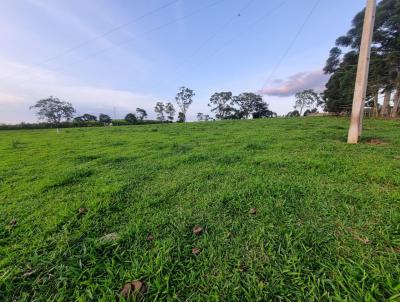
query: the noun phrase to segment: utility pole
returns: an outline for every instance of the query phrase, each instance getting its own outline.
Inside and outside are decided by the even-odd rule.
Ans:
[[[348,144],[357,144],[362,132],[362,122],[364,111],[365,102],[368,79],[370,59],[371,47],[375,20],[376,6],[376,0],[368,0],[365,14],[364,23],[358,63],[357,72],[353,102],[350,126],[348,134]]]

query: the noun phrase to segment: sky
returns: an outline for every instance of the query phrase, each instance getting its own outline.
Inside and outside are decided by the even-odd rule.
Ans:
[[[157,101],[172,102],[180,86],[185,86],[194,90],[196,94],[187,115],[189,120],[194,120],[198,112],[209,114],[208,100],[213,93],[223,91],[260,93],[273,111],[281,115],[293,110],[295,93],[304,89],[313,89],[322,91],[327,79],[321,71],[337,37],[344,34],[349,30],[353,16],[365,6],[365,0],[145,0],[0,0],[0,123],[34,122],[38,119],[29,107],[39,100],[51,96],[73,103],[78,115],[88,113],[96,115],[103,113],[120,119],[140,106],[149,112],[149,118],[155,118],[153,108]]]

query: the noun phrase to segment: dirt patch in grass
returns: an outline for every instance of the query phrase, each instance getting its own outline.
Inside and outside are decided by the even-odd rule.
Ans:
[[[379,138],[371,138],[367,140],[366,139],[365,143],[371,145],[387,145],[388,143]]]

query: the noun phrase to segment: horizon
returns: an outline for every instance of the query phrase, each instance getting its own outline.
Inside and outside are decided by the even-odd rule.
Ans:
[[[38,100],[52,96],[72,103],[77,110],[76,115],[105,113],[114,118],[114,106],[116,111],[116,118],[123,118],[124,114],[135,111],[136,107],[144,108],[149,114],[149,119],[156,117],[153,110],[155,103],[173,101],[179,86],[185,86],[194,90],[196,94],[187,119],[192,122],[199,111],[209,115],[207,103],[213,92],[230,91],[237,95],[242,92],[261,92],[271,110],[281,115],[293,110],[295,93],[304,89],[322,90],[327,78],[321,71],[337,37],[346,33],[355,14],[364,8],[365,0],[349,2],[344,0],[334,2],[307,0],[300,3],[290,0],[275,0],[268,3],[258,0],[228,2],[223,0],[209,0],[205,3],[194,3],[186,1],[149,1],[145,3],[131,3],[123,0],[113,2],[105,1],[97,2],[24,0],[2,3],[0,40],[3,46],[0,52],[0,104],[3,108],[0,113],[0,123],[37,122],[36,114],[28,108]]]

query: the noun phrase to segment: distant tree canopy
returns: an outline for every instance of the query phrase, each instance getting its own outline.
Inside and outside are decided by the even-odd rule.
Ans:
[[[188,88],[184,87],[180,87],[180,88],[175,98],[175,100],[179,108],[180,108],[180,112],[178,116],[178,120],[181,121],[183,120],[183,122],[186,121],[186,114],[188,109],[193,102],[193,98],[195,95],[194,91]]]
[[[301,92],[296,93],[295,96],[296,100],[294,108],[296,109],[300,109],[299,114],[302,115],[304,109],[315,109],[321,104],[321,100],[319,94],[315,92],[315,91],[311,89],[308,89]]]
[[[99,117],[99,122],[106,124],[110,124],[112,121],[111,117],[105,114],[100,114]]]
[[[147,114],[146,110],[145,110],[141,108],[136,108],[136,112],[138,119],[140,119],[142,121],[147,118]]]
[[[295,110],[290,112],[285,116],[288,117],[300,117],[300,114],[298,110]]]
[[[304,112],[304,116],[306,116],[316,113],[318,113],[318,109],[316,108],[312,109],[308,109]]]
[[[167,113],[167,118],[169,121],[173,121],[175,114],[176,111],[172,103],[168,102],[168,103],[164,105],[165,111],[166,115]]]
[[[380,92],[384,92],[384,101],[381,112],[381,116],[387,116],[390,110],[393,118],[398,115],[400,96],[400,1],[396,0],[383,0],[377,4],[376,21],[373,38],[368,88],[366,101],[367,105],[373,107],[376,115],[379,112],[378,99]],[[357,67],[365,10],[363,10],[354,17],[351,28],[345,36],[339,37],[336,41],[336,47],[332,48],[328,59],[324,68],[324,72],[331,75],[323,95],[323,102],[326,111],[339,113],[351,110]],[[395,93],[392,99],[393,91]],[[390,105],[392,100],[393,106]]]
[[[183,112],[179,112],[178,114],[177,121],[178,123],[182,123],[186,121],[186,117],[184,113]]]
[[[97,117],[93,115],[85,113],[81,116],[76,117],[75,116],[74,121],[80,122],[97,121]]]
[[[269,110],[268,105],[263,99],[260,95],[252,93],[242,93],[237,96],[233,96],[232,92],[217,92],[212,95],[209,102],[208,106],[211,107],[211,111],[216,113],[216,119],[244,119],[252,117],[253,118],[259,118],[276,117],[276,113]]]
[[[129,113],[125,116],[124,120],[129,123],[132,124],[136,124],[138,120],[138,119],[134,113]]]
[[[161,121],[165,121],[165,106],[163,102],[157,102],[155,107],[154,108],[155,113],[156,111],[157,116],[157,120]]]
[[[29,108],[32,109],[37,110],[36,114],[40,120],[43,120],[56,125],[60,124],[62,120],[68,120],[72,119],[75,112],[76,112],[74,108],[71,103],[57,99],[59,98],[49,97],[50,98],[40,100],[34,105]]]
[[[233,109],[230,105],[232,101],[233,96],[232,92],[217,92],[212,95],[209,102],[208,106],[211,107],[211,111],[215,113],[215,117],[218,119],[225,119],[229,116],[230,116]]]
[[[196,116],[198,121],[207,121],[211,120],[210,116],[206,114],[201,113],[197,113],[197,115]]]

